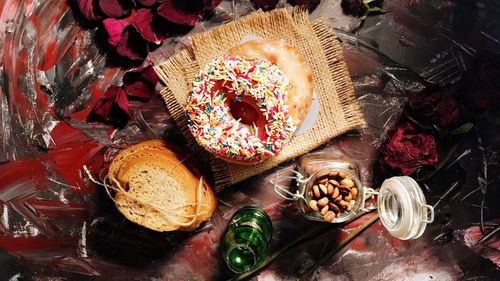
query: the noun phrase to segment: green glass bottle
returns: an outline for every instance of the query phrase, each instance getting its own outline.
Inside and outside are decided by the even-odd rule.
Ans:
[[[235,212],[230,221],[226,232],[221,242],[221,248],[222,254],[228,266],[233,272],[240,273],[251,271],[266,257],[269,243],[272,235],[272,224],[268,215],[262,210],[256,207],[244,207]]]

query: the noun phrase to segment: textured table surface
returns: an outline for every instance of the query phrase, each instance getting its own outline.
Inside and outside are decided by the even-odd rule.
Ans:
[[[218,194],[219,206],[209,223],[193,233],[154,233],[126,221],[116,210],[101,188],[91,183],[82,171],[83,164],[99,171],[119,149],[146,139],[162,138],[175,142],[183,142],[158,95],[146,103],[132,102],[133,117],[125,128],[117,130],[110,126],[85,121],[90,109],[107,87],[118,82],[125,70],[106,66],[106,56],[96,47],[93,29],[83,29],[75,23],[72,12],[64,1],[34,0],[2,0],[0,4],[0,249],[0,280],[87,280],[134,279],[142,280],[229,279],[233,276],[220,259],[218,242],[232,213],[241,206],[254,205],[264,208],[273,220],[274,234],[269,251],[274,252],[304,233],[324,228],[323,233],[301,249],[287,252],[253,278],[265,280],[293,279],[334,247],[345,233],[368,219],[368,215],[341,228],[308,221],[298,213],[297,205],[276,195],[269,180],[277,172],[287,172],[295,166],[294,160],[273,171],[228,188]],[[377,149],[401,117],[403,105],[409,96],[434,85],[453,92],[461,103],[481,102],[482,96],[463,97],[459,85],[484,58],[500,49],[500,5],[497,0],[455,1],[427,0],[386,0],[387,13],[368,17],[365,22],[342,14],[338,0],[324,0],[311,14],[311,18],[326,17],[337,30],[356,91],[368,124],[368,128],[346,134],[318,150],[347,156],[360,164],[363,181],[368,187],[380,181],[371,173]],[[400,241],[390,236],[378,221],[311,275],[311,280],[498,280],[500,276],[500,241],[497,234],[487,243],[475,243],[482,237],[480,226],[488,231],[499,228],[500,210],[499,119],[478,118],[473,129],[461,139],[446,165],[423,186],[427,201],[436,207],[436,220],[417,241]],[[244,1],[223,1],[212,16],[196,26],[192,32],[198,32],[248,13],[254,9],[250,2]],[[189,42],[188,37],[176,37],[168,40],[146,59],[153,64],[159,63]],[[498,96],[486,105],[495,108]]]

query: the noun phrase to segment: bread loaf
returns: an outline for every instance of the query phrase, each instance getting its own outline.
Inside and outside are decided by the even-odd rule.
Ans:
[[[216,200],[211,188],[203,177],[191,167],[185,163],[189,160],[189,156],[179,154],[168,148],[165,142],[158,140],[151,140],[132,146],[119,153],[114,159],[109,169],[108,177],[115,191],[114,200],[119,211],[129,220],[150,229],[158,231],[191,231],[210,218],[216,206]]]

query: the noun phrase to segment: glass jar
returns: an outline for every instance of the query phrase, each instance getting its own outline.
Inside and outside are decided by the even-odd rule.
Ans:
[[[244,207],[235,212],[230,220],[225,234],[221,242],[221,251],[225,261],[229,268],[236,273],[241,273],[250,271],[256,267],[267,255],[268,245],[272,236],[272,224],[268,215],[262,210],[256,207]]]
[[[340,223],[352,220],[360,215],[373,209],[378,208],[380,220],[390,234],[402,240],[415,239],[422,235],[427,224],[432,222],[434,218],[434,211],[432,206],[426,204],[426,200],[421,189],[415,180],[408,176],[392,177],[384,181],[378,192],[371,188],[365,187],[362,183],[359,169],[357,165],[348,159],[339,157],[332,157],[322,153],[307,155],[299,159],[294,178],[297,184],[297,190],[294,195],[278,184],[274,184],[276,192],[288,199],[298,200],[301,212],[307,218],[313,220],[334,223]],[[377,196],[375,203],[370,204],[366,201],[373,196]]]

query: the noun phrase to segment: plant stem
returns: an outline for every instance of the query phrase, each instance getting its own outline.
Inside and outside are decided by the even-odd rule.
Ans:
[[[426,175],[421,181],[421,182],[425,182],[427,181],[439,172],[444,166],[451,158],[455,152],[458,147],[459,143],[456,143],[456,144],[452,146],[448,152],[443,160],[436,166],[435,170]]]
[[[321,226],[310,231],[300,236],[293,241],[289,243],[282,248],[276,251],[271,255],[266,258],[258,267],[251,271],[238,276],[233,280],[242,280],[247,278],[258,272],[267,266],[284,253],[296,250],[306,246],[311,242],[321,238],[323,236],[329,234],[329,231],[346,225],[360,217],[375,210],[371,210],[364,213],[360,213],[358,216],[347,222],[340,224],[334,224],[326,223]]]
[[[366,222],[357,229],[351,233],[333,249],[327,253],[327,254],[320,258],[317,262],[307,269],[304,273],[299,276],[297,280],[304,280],[310,275],[318,269],[324,263],[335,255],[355,238],[365,230],[371,225],[379,219],[379,215],[376,214]]]

